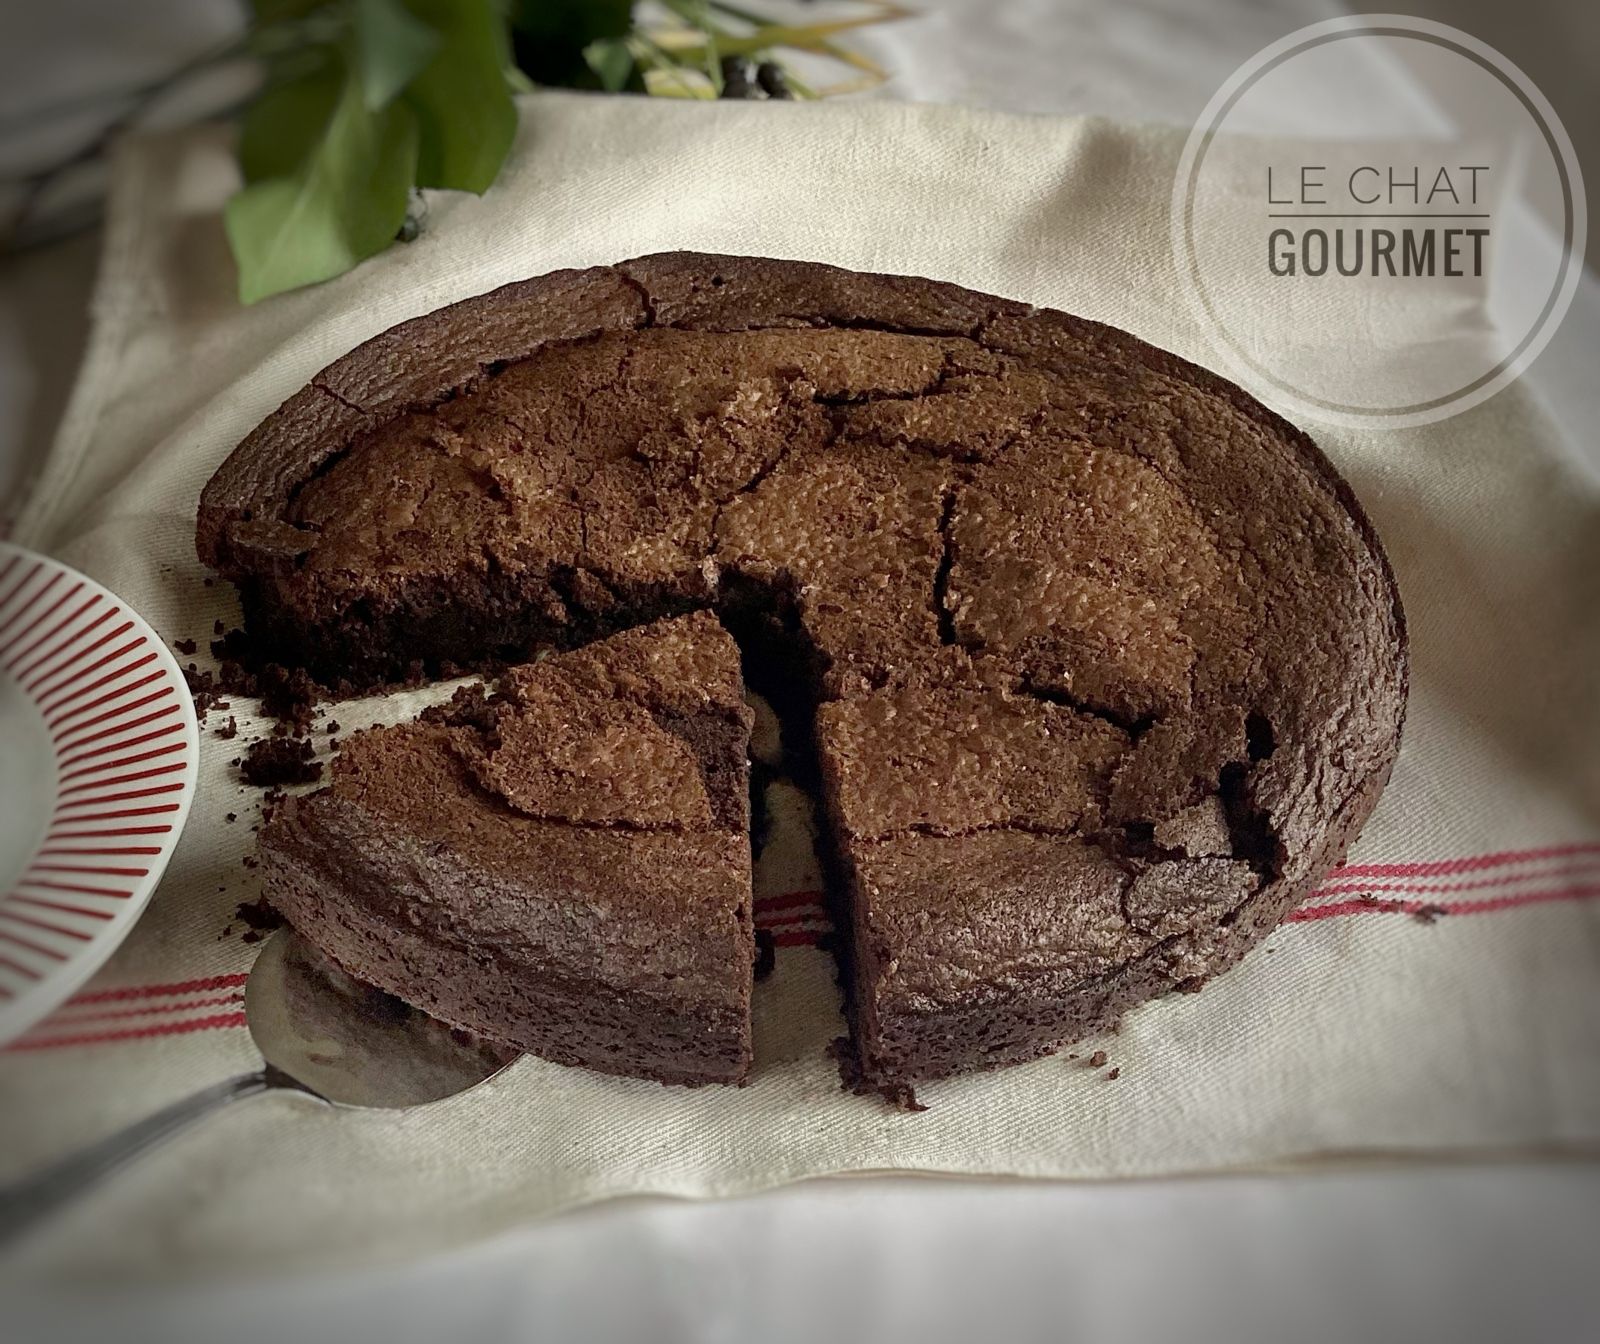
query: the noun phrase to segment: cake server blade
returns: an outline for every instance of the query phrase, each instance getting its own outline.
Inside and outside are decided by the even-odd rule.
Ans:
[[[517,1057],[513,1050],[479,1041],[429,1018],[394,999],[347,976],[290,929],[282,929],[264,943],[245,986],[246,1022],[265,1063],[261,1069],[231,1078],[182,1099],[53,1166],[0,1190],[0,1242],[17,1235],[111,1172],[202,1118],[232,1102],[274,1091],[295,1090],[339,1108],[405,1108],[439,1101],[485,1083]]]

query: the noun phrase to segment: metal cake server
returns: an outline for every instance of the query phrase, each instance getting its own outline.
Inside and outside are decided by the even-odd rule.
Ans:
[[[171,1105],[43,1171],[0,1190],[0,1241],[20,1232],[123,1164],[227,1104],[279,1090],[295,1090],[334,1106],[361,1108],[403,1108],[437,1101],[476,1087],[505,1068],[517,1054],[468,1037],[345,975],[293,931],[285,927],[265,942],[246,983],[244,1005],[248,1026],[265,1067],[216,1084]]]

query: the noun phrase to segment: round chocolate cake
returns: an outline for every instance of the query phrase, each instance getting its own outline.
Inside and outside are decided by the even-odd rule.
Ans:
[[[1281,919],[1341,855],[1383,789],[1398,748],[1408,675],[1402,612],[1383,550],[1351,492],[1310,440],[1230,383],[1109,327],[942,284],[790,262],[672,253],[518,283],[394,328],[331,365],[243,442],[206,486],[199,512],[199,555],[239,586],[254,647],[345,690],[578,646],[601,661],[618,633],[667,620],[650,638],[739,651],[671,663],[728,726],[728,658],[799,727],[820,789],[858,1063],[868,1082],[883,1086],[1032,1058],[1111,1024],[1128,1006],[1223,971]],[[749,927],[748,869],[729,859],[727,789],[727,747],[664,754],[662,734],[703,744],[683,723],[662,728],[659,688],[582,751],[545,762],[550,731],[523,735],[525,781],[489,771],[504,734],[477,721],[434,726],[427,750],[373,786],[354,763],[324,792],[288,806],[263,835],[269,897],[337,959],[359,909],[363,941],[355,972],[478,1033],[573,1062],[677,1081],[737,1080],[747,1067]],[[450,795],[496,819],[496,856],[476,855],[482,824],[433,833],[406,798],[448,774]],[[615,686],[565,696],[543,722],[581,722]],[[441,995],[437,983],[465,965],[479,965],[493,992]],[[665,836],[701,837],[670,862],[598,856],[660,846]],[[718,936],[667,936],[666,925],[705,918],[715,903]],[[474,872],[517,873],[517,844],[535,846],[519,880],[474,885]],[[592,814],[609,771],[628,805]],[[705,901],[695,900],[694,855],[709,844]],[[654,798],[639,764],[670,759]],[[383,813],[383,826],[349,822],[349,807]],[[629,961],[615,950],[647,943],[661,954]],[[418,937],[458,961],[420,955]],[[709,1016],[690,1000],[714,985]],[[717,1043],[691,1038],[714,1019]]]

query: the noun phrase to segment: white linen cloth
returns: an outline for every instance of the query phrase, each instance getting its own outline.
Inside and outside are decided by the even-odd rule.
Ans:
[[[451,1244],[530,1216],[620,1193],[727,1194],[830,1171],[897,1170],[1106,1177],[1266,1165],[1332,1153],[1556,1148],[1600,1140],[1600,917],[1589,898],[1600,880],[1599,530],[1596,489],[1564,465],[1537,410],[1514,388],[1464,416],[1426,429],[1386,433],[1310,428],[1365,501],[1392,556],[1411,618],[1415,671],[1406,745],[1390,791],[1323,906],[1356,902],[1358,892],[1498,910],[1429,922],[1364,909],[1287,924],[1263,951],[1201,994],[1142,1007],[1104,1047],[1121,1078],[1064,1058],[923,1089],[929,1112],[908,1116],[842,1093],[821,1048],[834,1029],[835,993],[823,953],[788,949],[758,996],[758,1069],[748,1089],[681,1092],[526,1060],[482,1091],[411,1114],[332,1113],[296,1097],[255,1101],[154,1156],[66,1214],[33,1247],[44,1263],[74,1266],[323,1262]],[[225,140],[207,132],[132,143],[119,163],[90,355],[62,433],[17,537],[50,549],[115,588],[171,639],[208,637],[213,619],[234,617],[224,587],[205,589],[192,546],[194,501],[211,470],[252,425],[328,361],[394,322],[516,277],[675,247],[797,257],[932,276],[1106,320],[1203,363],[1213,362],[1174,287],[1166,209],[1181,135],[1084,119],[1029,119],[919,106],[681,106],[547,94],[529,101],[514,160],[488,197],[435,199],[427,234],[326,286],[239,310],[216,211],[234,182]],[[11,1052],[0,1059],[0,1179],[255,1060],[243,1030],[222,1028]],[[178,857],[142,925],[90,992],[235,977],[251,949],[217,936],[248,888],[249,811],[226,763],[237,747],[208,737],[201,794]],[[344,726],[401,713],[394,702],[334,711]],[[31,1039],[62,1038],[61,1018],[88,1020],[104,999],[66,1010]]]

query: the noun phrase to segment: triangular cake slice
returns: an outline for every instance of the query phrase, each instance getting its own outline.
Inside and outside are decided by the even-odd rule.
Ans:
[[[466,694],[414,722],[352,734],[334,763],[327,788],[283,803],[260,839],[266,894],[292,926],[352,974],[454,1026],[558,1062],[679,1084],[741,1081],[749,1070],[753,943],[747,751],[752,718],[743,698],[738,649],[710,612],[650,624],[510,671],[494,695]]]

